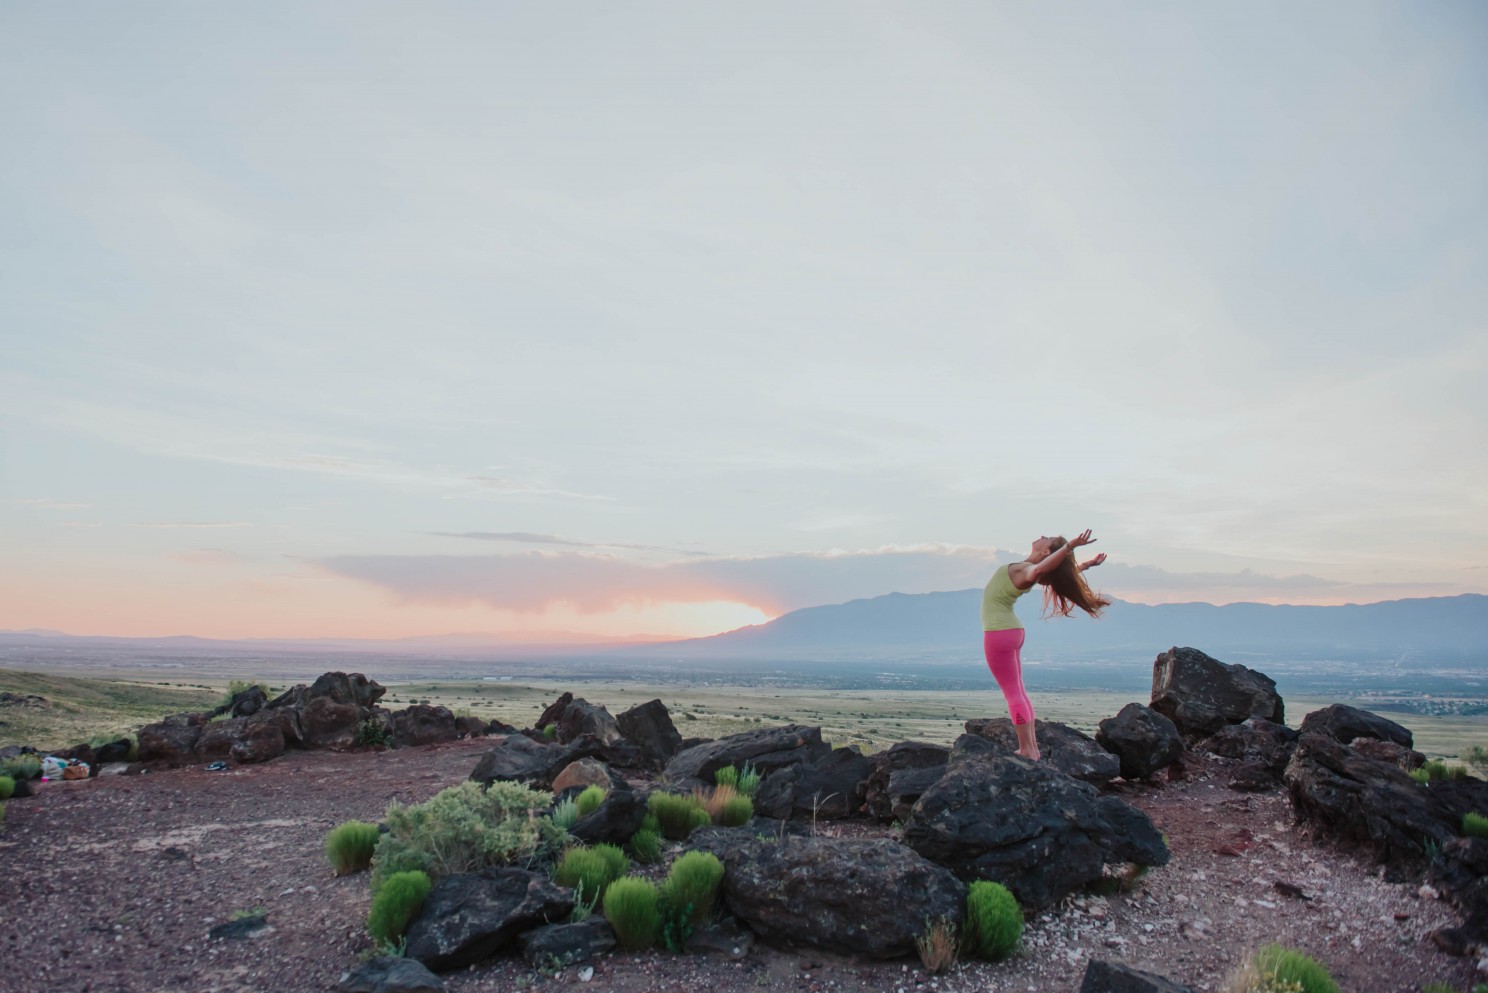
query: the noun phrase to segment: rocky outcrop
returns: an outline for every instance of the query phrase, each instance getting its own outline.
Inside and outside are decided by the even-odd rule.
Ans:
[[[588,845],[607,843],[624,846],[639,828],[647,813],[647,795],[629,790],[612,789],[596,810],[578,820],[569,830],[570,835],[582,843]]]
[[[1233,760],[1240,764],[1231,772],[1230,788],[1248,792],[1258,792],[1279,788],[1282,784],[1281,777],[1292,756],[1298,736],[1297,732],[1283,725],[1260,718],[1251,718],[1241,723],[1228,725],[1194,745],[1195,751]]]
[[[1157,656],[1154,662],[1151,708],[1169,718],[1185,737],[1211,735],[1225,726],[1258,717],[1280,724],[1284,724],[1284,706],[1273,679],[1239,664],[1225,664],[1194,648],[1175,647]]]
[[[560,968],[576,963],[590,960],[613,949],[617,944],[613,929],[603,916],[597,913],[579,922],[549,924],[520,935],[520,944],[523,957],[533,967],[544,969]]]
[[[1145,814],[1046,765],[1006,754],[1001,748],[977,736],[963,735],[956,743],[945,773],[915,804],[903,831],[906,843],[930,860],[951,869],[964,880],[986,879],[1004,884],[1026,908],[1041,909],[1101,878],[1105,864],[1119,862],[1164,866],[1170,857],[1164,841]]]
[[[553,780],[563,769],[576,760],[593,754],[599,747],[593,738],[565,745],[539,743],[522,734],[511,734],[496,738],[494,746],[480,759],[469,779],[486,784],[496,780],[513,780],[543,789],[551,788]]]
[[[420,913],[407,930],[406,956],[419,961],[435,971],[446,971],[472,964],[498,953],[525,931],[565,919],[573,910],[572,894],[541,875],[517,868],[496,868],[446,877],[433,886]]]
[[[203,730],[196,747],[196,759],[205,762],[230,759],[243,764],[267,761],[282,755],[286,749],[285,720],[293,719],[287,711],[275,712],[258,712],[251,716],[210,723]]]
[[[804,818],[828,820],[854,817],[862,812],[867,780],[873,770],[873,761],[852,748],[837,748],[813,761],[788,766],[763,778],[754,798],[754,808],[757,814],[778,819]]]
[[[617,726],[625,739],[639,749],[645,766],[659,771],[681,749],[682,738],[671,719],[669,712],[660,699],[654,699],[633,707],[616,717]]]
[[[1120,760],[1102,747],[1090,736],[1059,722],[1049,721],[1036,721],[1036,733],[1042,762],[1072,777],[1100,787],[1120,775]],[[1009,718],[969,719],[964,725],[967,733],[983,739],[995,747],[997,753],[1011,755],[1016,754],[1018,743],[1013,724]]]
[[[604,763],[596,759],[585,757],[568,764],[555,776],[551,785],[551,791],[556,794],[578,787],[598,786],[606,790],[612,789],[616,785],[609,769]]]
[[[950,750],[947,746],[911,741],[897,743],[872,757],[874,768],[865,785],[865,805],[868,813],[882,822],[905,821],[914,802],[944,773]]]
[[[591,736],[604,745],[612,745],[622,741],[623,737],[614,718],[603,706],[591,704],[581,698],[575,698],[571,692],[565,692],[542,713],[535,725],[538,730],[552,725],[556,728],[555,737],[559,743],[568,743],[585,736]]]
[[[447,707],[422,704],[415,704],[392,714],[394,740],[398,745],[414,746],[454,740],[461,735],[453,714]]]
[[[1095,739],[1097,743],[1118,758],[1122,778],[1129,780],[1147,779],[1182,756],[1184,745],[1176,726],[1170,719],[1136,702],[1127,704],[1116,716],[1101,721]]]
[[[224,715],[232,718],[247,717],[257,713],[268,705],[268,699],[263,687],[258,685],[254,685],[233,695],[229,701],[208,713],[209,718]]]
[[[1444,799],[1446,793],[1418,784],[1396,764],[1368,758],[1351,748],[1321,734],[1303,734],[1283,775],[1296,817],[1335,838],[1360,843],[1373,850],[1381,859],[1411,861],[1424,857],[1428,843],[1439,847],[1456,835],[1460,817]]]
[[[788,725],[749,731],[708,742],[681,751],[666,766],[663,775],[665,781],[676,784],[699,782],[712,786],[713,775],[718,769],[731,765],[741,769],[747,762],[764,777],[789,766],[811,761],[826,755],[832,750],[822,741],[820,728],[797,725]]]
[[[1394,764],[1407,771],[1418,769],[1425,764],[1426,758],[1424,754],[1413,749],[1390,742],[1367,737],[1359,737],[1353,739],[1349,744],[1355,751],[1366,757]]]
[[[726,867],[722,892],[727,909],[767,944],[813,947],[840,953],[880,959],[912,954],[926,921],[944,919],[958,926],[963,917],[964,887],[952,874],[895,841],[786,837],[780,841],[752,839],[719,854]]]
[[[1324,735],[1344,744],[1350,744],[1357,738],[1371,738],[1393,743],[1407,749],[1413,749],[1413,735],[1408,729],[1392,721],[1369,712],[1341,704],[1334,704],[1328,707],[1308,714],[1304,717],[1300,730],[1302,734],[1315,733]]]
[[[206,718],[200,714],[180,714],[140,729],[137,736],[139,761],[149,763],[160,763],[171,766],[185,765],[196,761],[195,747],[206,723]]]
[[[322,674],[311,686],[297,685],[267,705],[270,710],[289,708],[295,711],[304,747],[342,749],[356,745],[359,725],[371,716],[372,709],[385,693],[384,687],[358,673],[329,672]]]
[[[1087,966],[1078,993],[1193,993],[1192,989],[1155,974],[1136,969],[1123,964],[1092,959]]]

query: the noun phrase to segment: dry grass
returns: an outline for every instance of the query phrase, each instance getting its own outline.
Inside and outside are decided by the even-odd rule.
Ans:
[[[957,930],[954,924],[946,920],[928,921],[925,931],[915,939],[919,956],[928,974],[935,975],[943,972],[954,966],[958,958],[958,945]]]

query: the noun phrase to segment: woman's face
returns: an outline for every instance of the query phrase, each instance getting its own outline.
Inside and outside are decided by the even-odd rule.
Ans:
[[[1042,536],[1032,543],[1031,550],[1028,561],[1036,563],[1046,558],[1053,550],[1052,545],[1056,538],[1048,536]]]

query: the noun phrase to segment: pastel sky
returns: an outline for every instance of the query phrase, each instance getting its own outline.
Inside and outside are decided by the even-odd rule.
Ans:
[[[1173,4],[915,3],[11,3],[0,12],[0,628],[136,635],[391,637],[461,631],[528,639],[712,633],[806,606],[886,593],[969,588],[1042,535],[1093,529],[1112,560],[1092,577],[1119,599],[1329,603],[1488,591],[1488,7],[1478,2]]]

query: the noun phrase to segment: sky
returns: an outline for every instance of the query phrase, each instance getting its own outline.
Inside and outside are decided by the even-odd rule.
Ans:
[[[1200,5],[971,3],[34,3],[0,0],[0,627],[83,634],[390,638],[468,631],[527,641],[703,635],[854,597],[973,588],[1041,536],[1092,529],[1109,560],[1090,579],[1123,601],[1337,603],[1488,592],[1488,69],[1488,7],[1476,2]]]

